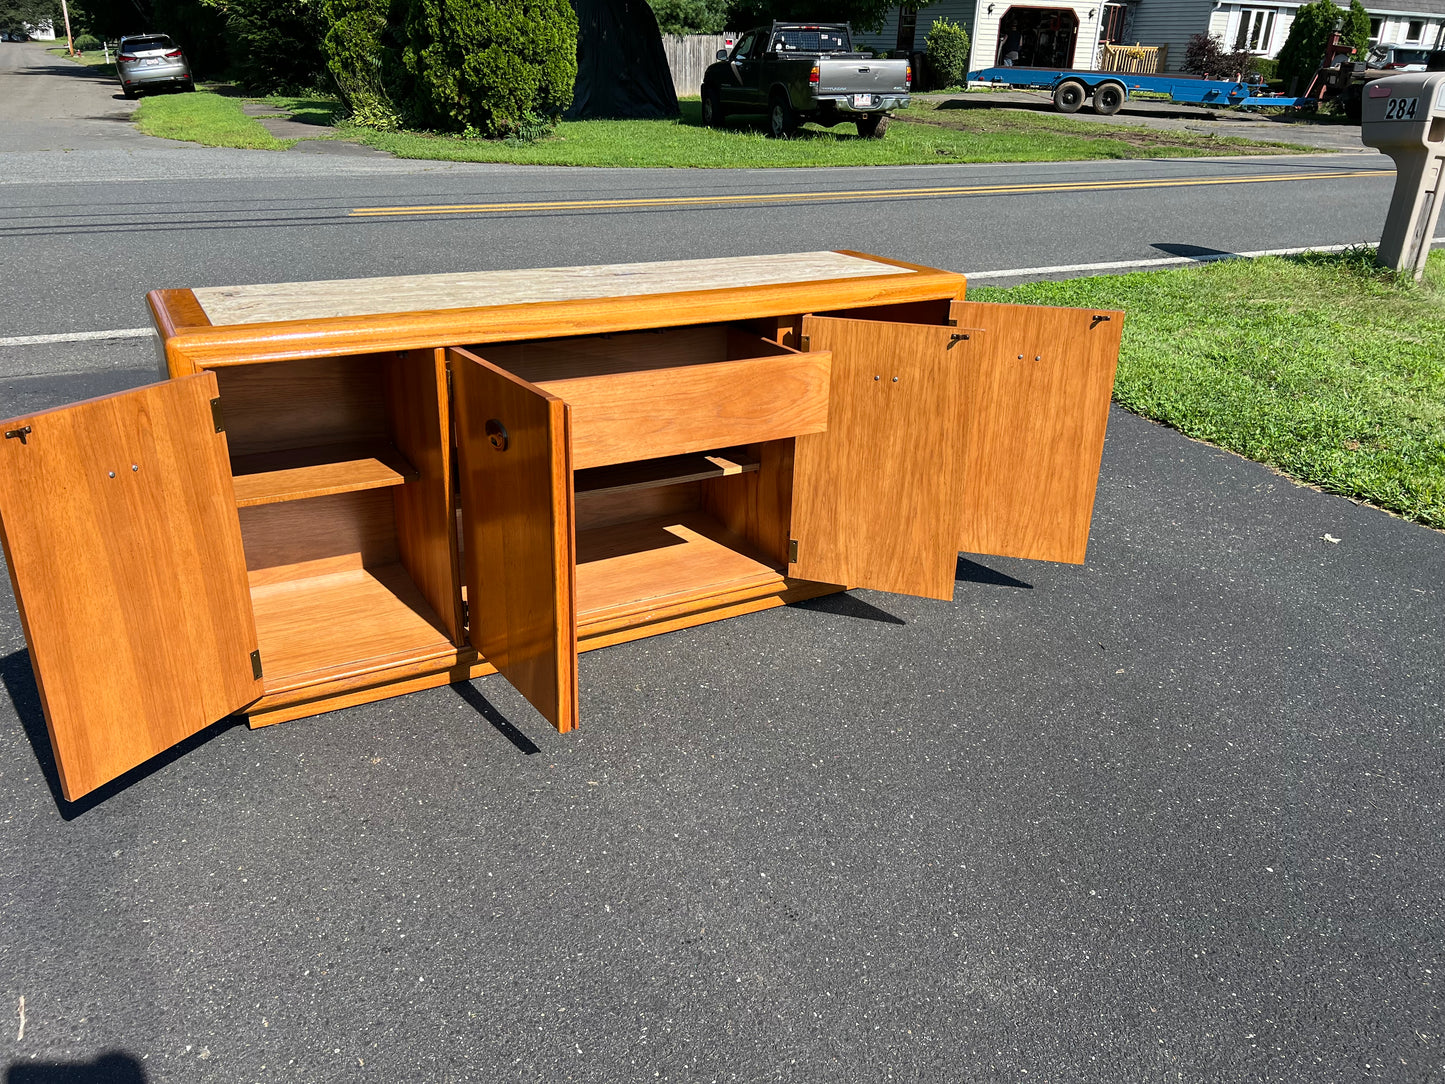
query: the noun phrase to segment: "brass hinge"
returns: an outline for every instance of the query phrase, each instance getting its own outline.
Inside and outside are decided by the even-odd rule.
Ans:
[[[798,542],[794,539],[790,539],[788,545],[788,560],[790,564],[796,564],[798,561]]]
[[[262,678],[262,665],[259,650],[255,650],[250,653],[250,658],[253,674],[253,678],[258,680]]]
[[[224,427],[219,398],[212,398],[210,402],[214,431],[218,433],[224,431]]]

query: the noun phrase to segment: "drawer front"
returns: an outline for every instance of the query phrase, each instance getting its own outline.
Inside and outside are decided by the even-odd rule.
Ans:
[[[580,469],[815,433],[826,429],[831,356],[825,351],[545,381],[537,385],[567,402],[572,410],[573,468]]]

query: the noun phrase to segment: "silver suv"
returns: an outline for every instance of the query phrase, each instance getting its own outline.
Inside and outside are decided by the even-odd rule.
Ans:
[[[138,91],[154,89],[159,86],[178,87],[189,92],[195,89],[190,68],[184,53],[168,36],[159,33],[121,37],[116,67],[125,98],[134,98]]]

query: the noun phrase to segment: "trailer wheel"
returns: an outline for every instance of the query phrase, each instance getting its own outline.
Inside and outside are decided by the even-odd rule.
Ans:
[[[1077,80],[1068,79],[1058,84],[1054,91],[1053,98],[1056,109],[1061,113],[1070,114],[1077,112],[1083,105],[1087,97],[1087,89],[1083,83]]]
[[[1107,116],[1111,116],[1117,113],[1121,108],[1125,99],[1125,91],[1119,83],[1107,82],[1096,87],[1093,96],[1093,107],[1096,114]]]

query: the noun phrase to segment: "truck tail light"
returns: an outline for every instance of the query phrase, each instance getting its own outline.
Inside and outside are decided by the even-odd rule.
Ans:
[[[911,63],[909,63],[906,68],[906,85],[911,87],[913,80],[913,76]]]
[[[817,85],[820,83],[820,67],[816,63],[811,69],[809,77],[810,84]]]

